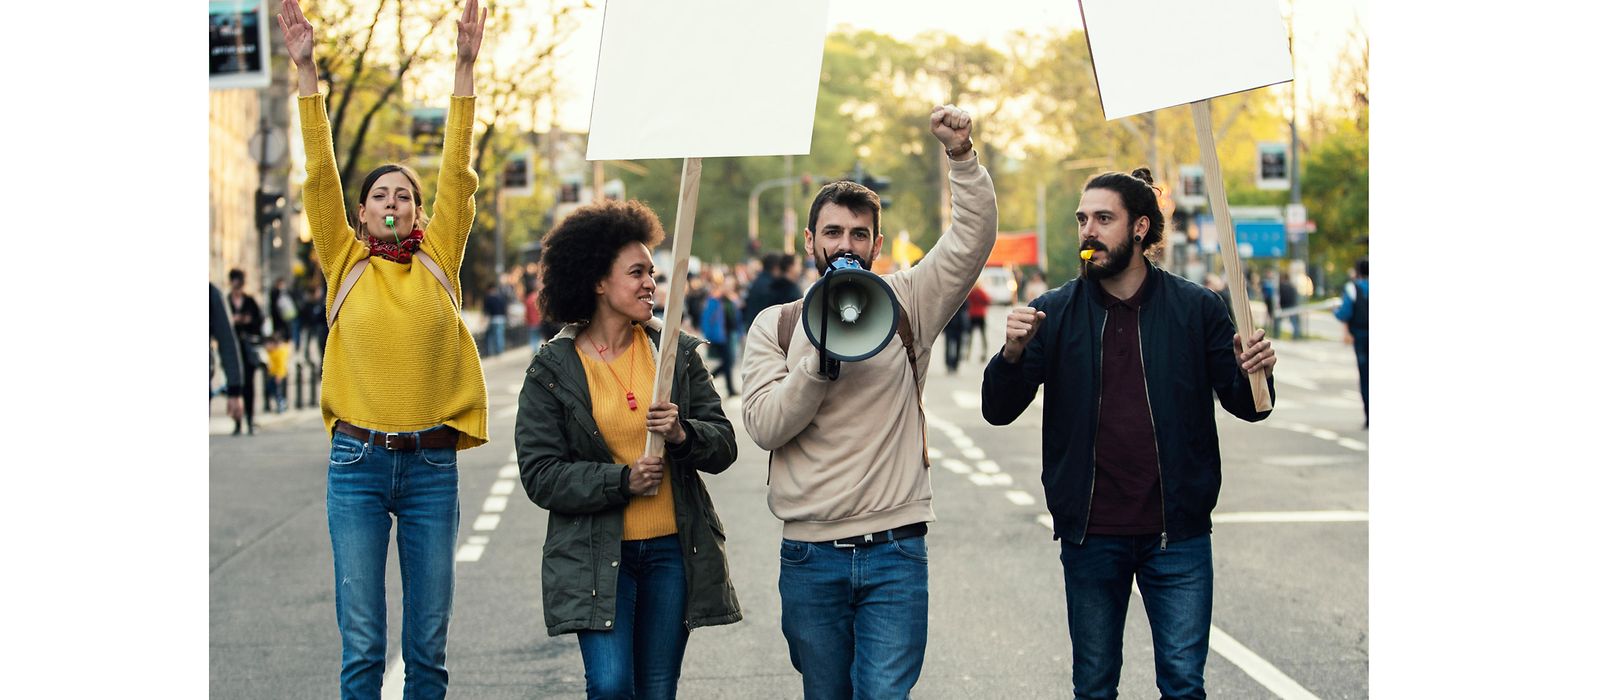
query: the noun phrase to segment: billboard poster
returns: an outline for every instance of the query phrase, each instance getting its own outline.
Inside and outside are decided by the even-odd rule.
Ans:
[[[258,89],[270,85],[270,38],[264,0],[210,0],[209,8],[210,89]]]
[[[1290,190],[1288,155],[1288,144],[1281,142],[1258,142],[1257,147],[1258,154],[1257,163],[1257,188],[1264,190]]]

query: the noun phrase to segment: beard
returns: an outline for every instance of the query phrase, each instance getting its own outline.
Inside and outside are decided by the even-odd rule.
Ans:
[[[1126,270],[1131,263],[1134,255],[1131,231],[1129,237],[1125,239],[1124,243],[1116,248],[1108,248],[1097,241],[1086,241],[1079,249],[1092,249],[1107,252],[1107,261],[1103,264],[1084,263],[1085,276],[1094,281],[1100,281],[1117,276]]]

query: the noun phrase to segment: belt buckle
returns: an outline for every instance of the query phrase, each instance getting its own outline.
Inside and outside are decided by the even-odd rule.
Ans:
[[[842,549],[847,548],[856,548],[857,545],[849,543],[842,542],[841,540],[835,540],[831,542],[831,543],[834,548]]]
[[[404,437],[403,433],[384,433],[384,445],[385,449],[396,450],[400,448],[391,445],[391,441]]]

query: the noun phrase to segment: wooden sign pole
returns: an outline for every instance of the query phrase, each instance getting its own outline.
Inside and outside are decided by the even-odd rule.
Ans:
[[[1235,231],[1232,223],[1212,130],[1209,99],[1190,103],[1194,124],[1197,134],[1206,187],[1218,234],[1237,331],[1242,342],[1248,339],[1255,331],[1244,275],[1239,261]],[[1257,412],[1273,408],[1264,373],[1257,371],[1248,374]]]
[[[680,185],[680,193],[675,220],[672,254],[673,270],[664,311],[663,329],[656,359],[656,372],[650,405],[662,400],[669,400],[672,392],[679,331],[683,314],[689,260],[691,252],[701,170],[701,158],[685,158]],[[661,457],[665,451],[665,441],[661,435],[647,431],[644,456]],[[643,495],[656,495],[657,489],[653,488]]]

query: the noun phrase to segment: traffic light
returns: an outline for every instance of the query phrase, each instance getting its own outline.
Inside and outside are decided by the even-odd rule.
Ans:
[[[875,176],[869,173],[864,173],[859,183],[871,190],[879,196],[881,208],[887,210],[891,205],[891,198],[883,194],[892,188],[892,178]]]
[[[279,193],[257,192],[256,222],[258,229],[263,230],[270,228],[279,221],[284,213],[284,207],[286,203],[285,197]]]

